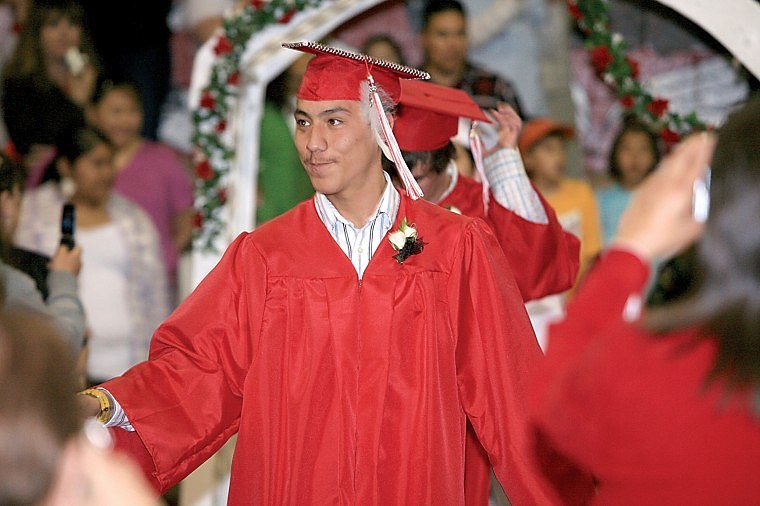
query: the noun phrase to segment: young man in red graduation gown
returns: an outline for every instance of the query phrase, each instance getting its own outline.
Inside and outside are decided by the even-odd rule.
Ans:
[[[457,169],[451,138],[457,135],[460,118],[483,122],[490,121],[479,107],[464,91],[417,80],[402,80],[400,102],[394,125],[395,136],[413,175],[423,190],[426,199],[452,211],[486,221],[495,235],[510,265],[525,302],[569,289],[578,275],[580,242],[575,236],[563,230],[552,208],[532,186],[522,166],[519,154],[515,148],[522,120],[509,105],[490,111],[500,126],[498,143],[485,155],[483,173],[485,184],[460,173]],[[468,423],[465,475],[466,504],[473,506],[485,506],[489,503],[490,465],[486,452]],[[489,176],[495,185],[489,185]]]
[[[528,375],[542,358],[511,270],[493,234],[482,220],[469,219],[396,191],[382,168],[378,130],[393,144],[388,123],[375,130],[371,101],[378,102],[368,72],[394,103],[399,99],[399,77],[420,77],[415,71],[310,43],[298,43],[294,48],[317,54],[310,63],[298,95],[295,143],[317,193],[315,197],[250,233],[243,233],[231,244],[218,265],[154,334],[149,360],[88,393],[103,402],[100,415],[113,429],[118,445],[135,455],[156,487],[163,491],[183,478],[215,452],[232,434],[239,433],[231,473],[229,504],[360,504],[365,505],[464,504],[465,425],[468,418],[488,453],[496,473],[514,504],[550,504],[554,499],[529,462],[530,443],[525,412]],[[408,194],[418,195],[407,172]]]

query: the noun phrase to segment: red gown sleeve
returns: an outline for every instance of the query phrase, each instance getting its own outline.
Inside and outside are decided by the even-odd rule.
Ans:
[[[488,456],[501,483],[512,504],[552,504],[558,501],[534,466],[531,456],[531,440],[528,430],[528,394],[529,378],[542,357],[514,278],[493,234],[481,220],[474,220],[464,238],[456,255],[460,263],[452,269],[448,297],[456,302],[450,320],[458,337],[456,348],[456,366],[462,406]]]
[[[576,236],[562,229],[555,212],[548,202],[536,191],[548,218],[548,223],[544,224],[528,221],[500,205],[492,195],[490,200],[487,220],[492,227],[513,271],[522,296],[525,302],[565,291],[572,287],[577,278],[580,262],[580,242]]]
[[[117,448],[132,454],[156,488],[165,491],[186,476],[215,452],[237,431],[241,411],[243,383],[257,346],[266,292],[266,262],[243,233],[230,245],[220,262],[178,309],[157,329],[152,339],[149,359],[103,385],[121,404],[136,432],[116,431]]]
[[[602,330],[623,323],[624,308],[632,296],[638,298],[645,287],[649,272],[648,267],[632,254],[619,250],[610,250],[602,255],[583,280],[576,295],[569,302],[565,319],[551,327],[547,355],[532,383],[531,407],[536,443],[536,457],[540,467],[555,489],[569,503],[585,502],[579,498],[588,498],[588,493],[578,489],[578,475],[569,470],[575,464],[554,449],[556,445],[552,441],[562,441],[575,447],[586,445],[593,439],[589,425],[583,421],[593,416],[588,410],[588,406],[577,406],[579,411],[572,413],[570,405],[561,420],[554,416],[558,399],[562,397],[566,379],[572,372],[578,358]],[[586,429],[582,435],[577,432],[581,426]],[[598,378],[588,378],[594,382]]]

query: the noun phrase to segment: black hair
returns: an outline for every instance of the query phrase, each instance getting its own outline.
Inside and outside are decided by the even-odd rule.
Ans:
[[[403,156],[410,170],[418,162],[422,162],[429,165],[432,171],[436,173],[440,173],[444,172],[446,168],[455,155],[455,149],[450,140],[445,146],[433,151],[403,151]]]
[[[112,148],[112,144],[106,136],[99,131],[93,128],[84,126],[65,131],[57,138],[55,146],[56,154],[54,158],[46,168],[40,183],[52,180],[55,181],[60,181],[60,175],[57,169],[57,161],[61,159],[67,160],[73,164],[78,158],[92,150],[97,144],[105,144]]]
[[[91,100],[91,104],[98,105],[110,91],[117,90],[124,91],[132,95],[141,109],[143,105],[137,84],[133,80],[126,78],[116,78],[111,76],[101,75],[98,78]]]
[[[645,135],[650,145],[650,148],[654,156],[653,162],[647,173],[651,172],[658,165],[660,158],[660,148],[657,137],[653,131],[645,124],[634,118],[625,118],[622,126],[615,138],[609,153],[609,172],[611,177],[617,182],[621,182],[623,176],[617,161],[617,153],[620,145],[626,134],[633,133],[640,133]]]
[[[454,11],[466,18],[467,14],[466,10],[462,3],[457,0],[429,0],[425,5],[423,12],[423,21],[422,26],[423,32],[427,27],[430,20],[434,15],[444,12]]]

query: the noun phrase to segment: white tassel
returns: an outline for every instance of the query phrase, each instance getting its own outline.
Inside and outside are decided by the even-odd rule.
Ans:
[[[482,182],[482,197],[484,205],[484,210],[486,214],[488,211],[490,195],[490,185],[486,176],[483,159],[483,146],[482,141],[476,130],[477,122],[473,122],[470,131],[469,136],[470,146],[476,169]]]
[[[386,157],[394,162],[399,176],[406,190],[408,196],[415,200],[423,196],[423,192],[414,178],[403,157],[385,113],[373,79],[370,74],[368,78],[370,85],[370,89],[372,105],[380,123],[383,138],[380,144],[382,150]]]

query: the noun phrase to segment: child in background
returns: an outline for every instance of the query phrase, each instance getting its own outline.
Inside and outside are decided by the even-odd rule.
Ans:
[[[596,196],[598,201],[603,234],[603,241],[605,245],[609,244],[616,233],[620,217],[627,206],[633,192],[643,180],[656,166],[659,161],[660,155],[656,137],[644,124],[633,120],[628,120],[623,125],[621,130],[616,137],[611,148],[609,159],[609,173],[612,179],[612,184],[596,191]]]
[[[178,256],[189,245],[192,238],[193,194],[192,180],[174,152],[159,143],[145,139],[141,135],[143,113],[137,90],[131,83],[104,81],[97,89],[87,113],[88,120],[108,137],[114,148],[114,163],[117,173],[114,190],[121,195],[139,204],[151,217],[158,231],[172,297],[176,294]]]
[[[518,142],[518,147],[522,155],[526,172],[538,190],[554,209],[563,228],[577,236],[580,241],[580,265],[578,280],[602,249],[601,229],[599,221],[598,206],[591,186],[585,181],[566,177],[566,141],[573,137],[574,129],[569,125],[558,123],[547,118],[538,118],[525,123]],[[538,340],[543,350],[548,343],[548,326],[563,317],[567,294],[560,294],[529,302],[526,306]]]
[[[538,118],[525,123],[518,144],[529,177],[545,199],[551,204],[564,228],[578,236],[581,242],[580,277],[602,248],[601,231],[597,201],[590,185],[585,181],[565,177],[567,155],[565,142],[573,137],[574,131],[570,125],[558,123],[546,118]]]

